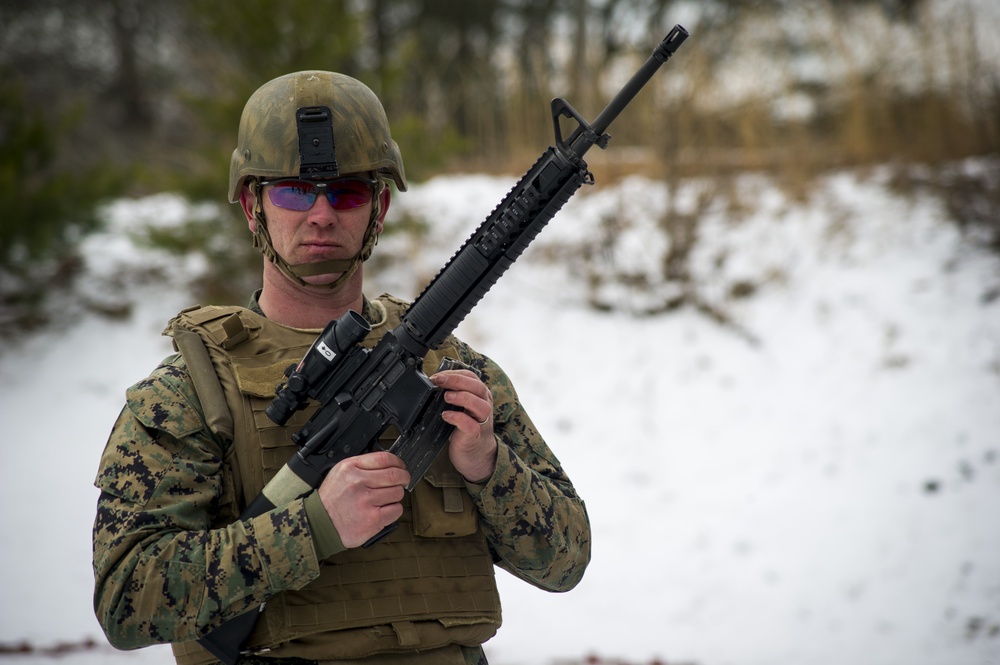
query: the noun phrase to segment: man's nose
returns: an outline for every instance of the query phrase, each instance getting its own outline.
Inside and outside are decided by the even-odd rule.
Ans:
[[[316,199],[309,211],[308,221],[317,224],[331,224],[336,222],[338,218],[338,211],[334,209],[328,198],[325,194],[320,194]]]

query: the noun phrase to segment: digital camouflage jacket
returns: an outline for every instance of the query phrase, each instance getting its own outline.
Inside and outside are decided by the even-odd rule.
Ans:
[[[205,419],[184,358],[169,356],[150,376],[128,389],[126,405],[114,427],[101,460],[96,485],[101,491],[94,528],[95,611],[111,643],[126,650],[156,643],[189,641],[202,636],[226,619],[250,609],[284,591],[298,589],[320,576],[320,527],[309,515],[317,506],[308,498],[290,503],[260,517],[219,526],[220,516],[237,515],[243,506],[222,505],[234,480],[223,473],[231,442],[213,433]],[[493,361],[458,341],[459,360],[481,371],[493,393],[495,433],[501,445],[495,474],[484,486],[466,485],[496,564],[535,586],[552,591],[567,591],[579,582],[590,557],[590,530],[584,505],[557,460],[530,421],[506,375]],[[466,653],[468,662],[486,662],[479,648]],[[366,317],[372,319],[366,300]]]

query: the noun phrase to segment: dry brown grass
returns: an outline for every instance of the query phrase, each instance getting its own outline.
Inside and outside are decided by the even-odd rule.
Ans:
[[[945,20],[921,10],[908,25],[895,24],[874,9],[844,12],[831,0],[812,11],[812,21],[789,26],[787,13],[765,13],[760,8],[734,26],[696,32],[610,129],[612,141],[607,153],[594,149],[587,157],[597,177],[612,180],[638,171],[657,177],[721,176],[750,170],[770,172],[794,194],[807,192],[815,176],[836,168],[908,163],[939,164],[970,156],[1000,152],[1000,63],[990,57],[991,47],[975,37],[977,16],[959,12]],[[516,94],[506,99],[506,106],[481,143],[482,149],[450,161],[447,170],[507,173],[522,172],[553,138],[547,99],[540,94]],[[803,76],[801,61],[812,58],[834,73],[827,77]],[[791,104],[803,105],[809,112],[798,114],[783,112]],[[580,113],[592,119],[600,109],[599,101]],[[738,86],[755,92],[736,95]]]

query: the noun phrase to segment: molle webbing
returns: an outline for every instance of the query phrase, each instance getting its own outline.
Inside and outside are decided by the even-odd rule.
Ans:
[[[378,653],[437,648],[451,644],[478,645],[493,637],[500,623],[500,607],[491,553],[478,523],[477,513],[461,479],[444,452],[403,502],[404,514],[396,531],[372,548],[347,550],[324,560],[318,578],[300,590],[282,592],[268,601],[248,644],[253,647],[271,647],[273,655],[318,659],[357,658]],[[233,441],[226,464],[235,478],[241,505],[256,496],[296,450],[290,438],[319,407],[315,402],[295,413],[285,426],[277,426],[264,413],[287,366],[299,361],[320,331],[287,328],[240,307],[206,307],[187,310],[174,319],[167,331],[185,357],[204,408],[207,423],[217,434]],[[386,295],[371,303],[381,318],[363,344],[369,348],[398,323],[406,303]],[[173,645],[178,664],[191,665],[213,662],[213,658],[194,642]],[[457,357],[457,348],[448,340],[424,359],[424,371],[431,374],[444,356]],[[398,434],[392,426],[378,444],[387,448]]]

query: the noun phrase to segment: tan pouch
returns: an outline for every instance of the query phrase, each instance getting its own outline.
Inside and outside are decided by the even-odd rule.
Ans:
[[[419,537],[436,538],[469,536],[477,531],[477,513],[462,477],[449,463],[446,447],[411,492],[414,534]]]

